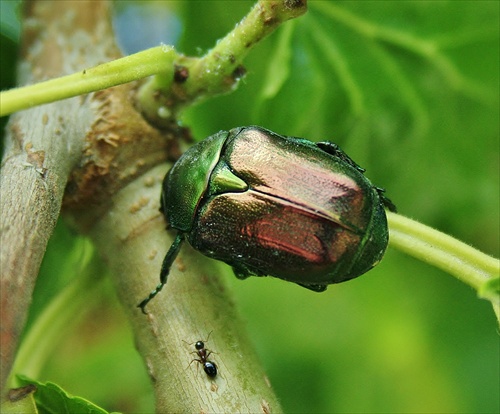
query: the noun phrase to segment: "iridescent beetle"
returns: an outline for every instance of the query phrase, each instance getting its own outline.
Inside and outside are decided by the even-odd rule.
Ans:
[[[315,143],[301,138],[281,136],[257,125],[218,132],[190,148],[174,165],[164,179],[161,198],[161,209],[171,228],[177,230],[177,235],[162,264],[160,283],[138,306],[145,313],[145,305],[165,286],[171,266],[186,238],[191,246],[205,255],[229,264],[237,277],[242,279],[252,276],[271,276],[296,283],[317,292],[324,291],[328,284],[339,283],[359,276],[374,267],[382,258],[388,243],[388,230],[385,208],[395,212],[395,206],[384,195],[384,190],[373,185],[364,175],[364,170],[360,167],[334,143],[328,142]]]

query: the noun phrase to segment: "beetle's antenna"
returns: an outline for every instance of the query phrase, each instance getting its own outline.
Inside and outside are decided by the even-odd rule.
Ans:
[[[167,253],[163,261],[160,274],[160,282],[157,286],[149,295],[146,299],[139,303],[138,307],[141,308],[142,313],[147,314],[145,307],[162,289],[166,283],[170,269],[179,252],[181,247],[184,240],[184,234],[179,232],[176,237],[173,243]]]

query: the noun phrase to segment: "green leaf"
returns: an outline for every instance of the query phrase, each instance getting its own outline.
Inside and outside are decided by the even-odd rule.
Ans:
[[[24,376],[18,376],[19,379],[24,385],[35,384],[37,388],[35,395],[35,400],[38,408],[38,412],[43,413],[49,413],[60,414],[69,413],[106,414],[109,412],[86,400],[83,398],[71,395],[56,384],[49,382],[44,383],[34,380],[32,380]]]
[[[280,34],[278,44],[277,43],[276,51],[271,58],[267,70],[265,83],[261,93],[262,99],[271,99],[278,93],[282,86],[289,76],[291,67],[290,64],[292,53],[291,35],[293,34],[294,22],[291,22],[284,26]]]

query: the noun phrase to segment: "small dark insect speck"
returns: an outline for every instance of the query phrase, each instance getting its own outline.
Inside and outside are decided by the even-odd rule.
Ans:
[[[194,359],[189,363],[196,361],[202,365],[205,372],[208,376],[212,378],[216,377],[217,373],[217,367],[215,363],[208,360],[208,358],[212,352],[206,348],[204,342],[208,342],[211,332],[210,333],[205,341],[200,340],[194,343],[196,351],[191,352],[199,357]]]

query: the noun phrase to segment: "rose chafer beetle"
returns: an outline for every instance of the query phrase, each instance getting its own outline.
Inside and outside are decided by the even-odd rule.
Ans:
[[[171,267],[185,239],[197,250],[207,256],[229,264],[237,277],[242,279],[252,276],[271,276],[290,281],[317,292],[324,291],[329,284],[339,283],[359,276],[371,269],[381,260],[388,243],[388,227],[384,207],[395,212],[395,206],[384,195],[384,190],[373,185],[364,175],[364,171],[334,143],[328,142],[315,143],[301,138],[282,136],[261,127],[249,126],[219,132],[191,147],[174,165],[164,179],[161,197],[161,209],[171,228],[177,230],[177,235],[162,264],[159,285],[138,305],[145,314],[145,306],[165,285]]]

